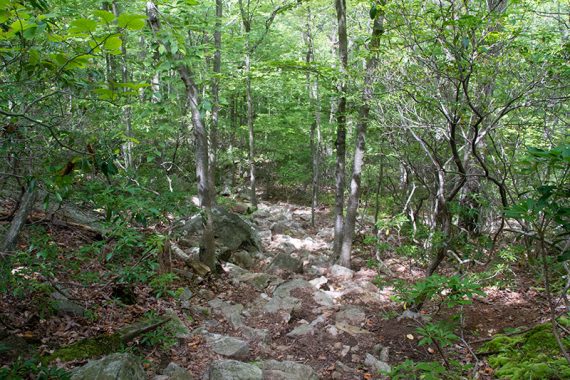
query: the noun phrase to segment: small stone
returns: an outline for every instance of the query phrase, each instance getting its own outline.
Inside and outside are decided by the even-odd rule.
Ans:
[[[193,380],[193,378],[191,374],[183,368],[176,364],[172,362],[162,371],[163,375],[167,376],[167,380]]]
[[[307,324],[303,324],[298,326],[286,335],[289,337],[296,337],[310,335],[314,335],[314,329],[311,325]]]
[[[381,344],[376,344],[373,348],[374,356],[378,357],[380,361],[387,362],[389,359],[389,347],[386,347]]]
[[[333,277],[337,279],[347,280],[352,279],[354,275],[354,271],[348,268],[336,264],[332,266],[331,265],[330,272],[331,277]]]
[[[216,360],[211,363],[208,371],[203,378],[205,380],[259,380],[263,380],[262,370],[257,366],[234,360]]]
[[[350,346],[346,345],[344,346],[343,347],[343,348],[341,352],[341,357],[345,357],[349,352],[350,350]]]
[[[326,328],[326,332],[332,336],[335,337],[338,335],[338,330],[335,325],[330,325]]]
[[[322,277],[319,277],[309,281],[315,288],[319,289],[328,282],[328,279],[324,276],[320,276]]]
[[[372,370],[376,372],[390,372],[391,368],[390,365],[385,362],[378,360],[377,358],[370,354],[366,354],[366,356],[364,364]]]

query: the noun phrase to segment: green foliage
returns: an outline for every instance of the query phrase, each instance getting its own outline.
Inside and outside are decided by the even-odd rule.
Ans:
[[[438,303],[444,303],[448,308],[452,308],[462,305],[470,304],[473,297],[477,295],[484,296],[485,294],[481,289],[480,285],[468,278],[455,275],[449,277],[435,274],[413,284],[412,286],[402,283],[398,288],[398,299],[406,306],[412,305],[421,300],[425,301],[438,300]]]
[[[453,380],[461,378],[458,374],[448,370],[438,362],[415,362],[409,359],[398,365],[393,367],[389,375],[391,380]]]
[[[498,335],[481,347],[480,352],[489,353],[488,362],[495,370],[495,375],[500,379],[520,380],[533,379],[561,379],[570,378],[570,367],[565,359],[561,354],[557,343],[552,333],[552,324],[541,324],[524,333],[510,336]],[[562,318],[558,321],[566,327],[570,326],[568,318]],[[564,343],[567,349],[570,348],[570,338],[564,338]]]
[[[417,333],[422,336],[418,343],[419,346],[434,344],[436,344],[440,347],[445,347],[449,346],[459,339],[458,336],[453,333],[453,326],[448,323],[442,322],[436,323],[428,323],[416,329]]]
[[[24,360],[19,358],[7,368],[0,368],[0,379],[21,380],[32,378],[39,380],[67,380],[71,379],[71,374],[67,371],[61,368],[44,366],[35,359]]]
[[[163,273],[165,274],[160,274],[156,276],[150,281],[149,285],[151,286],[156,297],[159,298],[165,295],[171,297],[175,296],[176,291],[172,289],[173,283],[179,279],[177,275],[173,273]]]

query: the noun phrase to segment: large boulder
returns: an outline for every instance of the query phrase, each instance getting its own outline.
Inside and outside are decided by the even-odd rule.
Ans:
[[[263,378],[262,370],[257,366],[234,360],[216,360],[211,363],[209,368],[203,378],[205,380],[262,380]]]
[[[231,253],[237,250],[244,250],[253,253],[261,251],[261,243],[257,232],[251,224],[243,219],[237,214],[230,211],[220,206],[212,207],[212,215],[216,246],[218,253],[218,257],[223,260],[227,260],[231,255]],[[188,220],[180,221],[174,229],[174,235],[180,237],[179,241],[181,245],[190,247],[199,245],[203,231],[204,225],[204,220],[202,214],[196,214]]]
[[[94,361],[90,361],[85,365],[74,371],[71,378],[73,380],[145,380],[146,376],[144,370],[139,361],[134,355],[127,353],[115,353]]]

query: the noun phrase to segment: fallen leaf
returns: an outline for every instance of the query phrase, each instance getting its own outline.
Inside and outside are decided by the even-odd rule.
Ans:
[[[434,354],[435,352],[436,351],[432,348],[430,347],[429,346],[428,351],[430,354]]]

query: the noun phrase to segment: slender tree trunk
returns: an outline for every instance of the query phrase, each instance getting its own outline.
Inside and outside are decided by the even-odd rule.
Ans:
[[[311,105],[314,111],[315,121],[311,124],[310,137],[310,143],[312,159],[312,168],[313,172],[312,181],[311,212],[311,225],[315,227],[315,211],[318,204],[319,180],[321,140],[321,109],[318,84],[318,77],[312,78],[310,73],[307,71],[307,86]],[[306,41],[307,47],[306,62],[309,66],[314,60],[314,49],[311,25],[312,20],[310,7],[308,7]]]
[[[341,79],[338,85],[339,98],[336,112],[337,116],[336,149],[335,190],[335,221],[334,234],[333,253],[334,257],[340,257],[344,231],[343,225],[344,207],[345,174],[346,158],[346,134],[347,90],[348,60],[348,48],[346,18],[346,0],[335,0],[335,4],[337,16],[338,28],[339,51]]]
[[[181,66],[179,71],[186,88],[187,100],[187,104],[190,110],[196,144],[196,173],[198,185],[198,193],[200,205],[204,210],[204,217],[205,221],[200,252],[200,261],[206,265],[214,272],[216,268],[216,260],[214,235],[211,210],[212,202],[212,198],[214,193],[213,185],[209,180],[209,166],[208,143],[207,133],[202,120],[199,109],[199,94],[198,89],[194,82],[192,73],[187,66]]]
[[[3,254],[7,254],[13,251],[16,247],[21,229],[32,210],[36,196],[36,190],[35,183],[30,183],[23,195],[18,209],[15,214],[13,219],[0,247],[0,257]]]
[[[373,94],[374,75],[378,60],[376,56],[380,41],[380,38],[383,33],[384,14],[382,10],[376,17],[373,22],[372,35],[369,47],[369,56],[366,61],[366,69],[360,114],[360,118],[357,128],[357,133],[353,164],[353,170],[346,216],[344,224],[344,231],[339,262],[340,265],[350,268],[351,253],[358,207],[360,198],[362,169],[364,164],[365,144],[366,133],[369,122],[370,104],[372,100]]]
[[[215,187],[218,141],[218,130],[220,106],[219,91],[220,86],[221,62],[221,52],[222,46],[221,29],[223,13],[223,4],[222,0],[216,0],[216,19],[214,37],[214,43],[215,49],[213,65],[213,72],[214,74],[211,85],[213,104],[211,119],[210,133],[209,170],[209,181],[212,187]],[[212,197],[212,202],[215,203],[215,197]]]
[[[132,139],[133,135],[132,130],[132,113],[130,104],[126,104],[124,107],[123,119],[126,127],[125,134],[127,141],[122,145],[125,168],[128,169],[132,168],[133,164],[132,151],[133,144]],[[129,82],[129,73],[127,63],[126,36],[121,34],[122,43],[121,48],[121,78],[123,83]],[[114,15],[118,18],[120,14],[120,10],[116,0],[114,0],[112,4],[112,8]],[[128,91],[127,87],[123,87],[122,91],[124,92]]]
[[[254,107],[251,86],[251,54],[248,42],[246,48],[245,64],[246,86],[247,119],[248,133],[248,145],[249,149],[248,154],[249,174],[250,180],[250,201],[253,208],[257,208],[256,184],[255,161],[255,155],[254,122]]]

